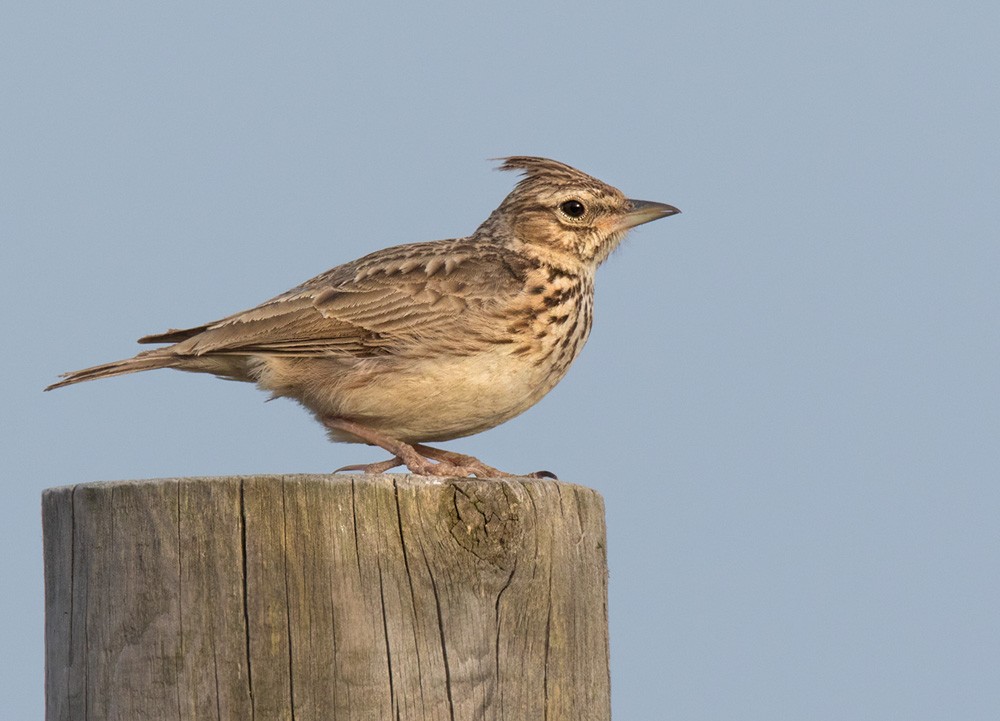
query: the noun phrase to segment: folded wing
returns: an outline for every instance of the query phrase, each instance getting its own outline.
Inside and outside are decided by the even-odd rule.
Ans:
[[[493,315],[523,290],[527,269],[522,260],[500,248],[484,250],[461,239],[403,246],[389,249],[335,268],[259,306],[206,325],[143,337],[140,343],[177,343],[169,351],[181,355],[232,354],[283,354],[295,356],[338,355],[367,356],[391,353],[410,344],[447,337],[460,326],[467,332],[468,323]]]

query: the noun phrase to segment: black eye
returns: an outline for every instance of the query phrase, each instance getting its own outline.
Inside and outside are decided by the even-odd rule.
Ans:
[[[580,201],[576,200],[569,200],[560,204],[560,210],[568,216],[574,218],[578,218],[584,215],[586,209]]]

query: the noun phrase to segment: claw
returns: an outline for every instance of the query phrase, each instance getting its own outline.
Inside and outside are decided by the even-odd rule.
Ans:
[[[541,479],[547,479],[558,480],[558,476],[550,471],[540,470],[527,475],[529,477]]]

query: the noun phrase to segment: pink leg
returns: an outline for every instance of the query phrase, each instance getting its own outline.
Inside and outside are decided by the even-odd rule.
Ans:
[[[349,467],[350,470],[361,470],[365,472],[381,472],[397,465],[397,460],[404,464],[413,474],[433,476],[456,476],[463,477],[477,474],[482,468],[468,467],[445,461],[436,463],[422,455],[411,445],[384,435],[366,426],[339,418],[326,418],[322,421],[328,428],[346,432],[369,444],[378,446],[393,454],[393,466],[386,466],[390,461],[364,466]]]
[[[414,444],[414,448],[423,456],[465,467],[476,469],[476,476],[480,478],[489,477],[510,477],[518,475],[501,471],[480,461],[475,457],[429,446],[422,444]],[[539,471],[524,475],[528,477],[557,479],[556,475],[547,471]]]
[[[506,477],[514,475],[499,470],[484,463],[472,456],[419,444],[414,444],[414,449],[423,456],[458,466],[476,469],[476,477]]]

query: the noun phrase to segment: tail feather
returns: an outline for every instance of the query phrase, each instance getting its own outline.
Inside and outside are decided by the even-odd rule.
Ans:
[[[179,358],[173,354],[163,353],[161,348],[138,354],[133,358],[111,362],[67,373],[61,374],[62,380],[47,387],[47,391],[81,382],[153,369],[174,367],[178,364]]]
[[[177,343],[181,341],[186,340],[206,330],[210,326],[205,325],[186,329],[171,329],[163,333],[144,336],[139,338],[137,342],[142,344],[157,343]]]

